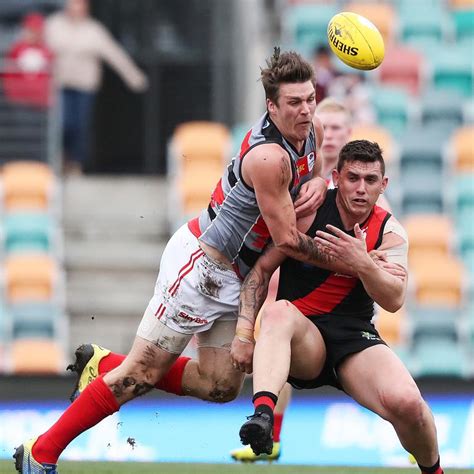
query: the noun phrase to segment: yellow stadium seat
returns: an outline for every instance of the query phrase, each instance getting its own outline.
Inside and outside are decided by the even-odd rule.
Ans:
[[[403,225],[408,234],[410,258],[414,258],[426,256],[432,256],[436,259],[436,255],[445,256],[449,254],[454,231],[453,223],[447,215],[437,214],[413,214],[402,221]]]
[[[231,135],[227,127],[221,124],[212,122],[197,121],[180,124],[175,130],[172,140],[176,150],[178,160],[184,165],[195,162],[204,163],[212,162],[224,165],[231,147]]]
[[[378,143],[383,152],[384,159],[387,165],[391,164],[395,157],[394,141],[392,135],[386,128],[379,125],[354,125],[352,131],[351,140],[361,140],[363,139]]]
[[[32,255],[15,254],[8,256],[5,260],[5,277],[6,297],[8,302],[12,303],[32,301],[48,301],[53,298],[58,269],[55,261],[50,257],[46,255]]]
[[[449,3],[452,9],[465,9],[474,8],[474,0],[449,0]]]
[[[383,340],[392,346],[399,345],[403,342],[403,332],[406,321],[406,313],[403,307],[395,313],[391,313],[381,308],[379,308],[377,312],[377,316],[375,321],[375,325]]]
[[[14,374],[57,374],[61,372],[64,364],[64,356],[63,352],[57,343],[48,339],[20,339],[13,341],[10,355],[11,365],[11,369]]]
[[[2,178],[3,186],[3,205],[6,211],[21,210],[45,210],[49,208],[54,184],[54,176],[53,172],[49,166],[41,162],[25,161],[7,162],[3,167],[3,174]]]
[[[413,279],[416,303],[420,305],[451,307],[459,306],[462,302],[463,296],[464,279],[465,275],[462,262],[449,254],[444,256],[438,254],[435,258],[429,255],[410,258],[410,268]]]
[[[452,143],[454,155],[455,167],[457,172],[474,172],[474,125],[467,125],[456,130],[453,137]]]
[[[354,1],[346,4],[340,11],[347,11],[357,13],[369,19],[379,30],[384,40],[386,46],[391,43],[395,33],[395,29],[397,26],[397,15],[393,6],[387,3],[370,3]]]

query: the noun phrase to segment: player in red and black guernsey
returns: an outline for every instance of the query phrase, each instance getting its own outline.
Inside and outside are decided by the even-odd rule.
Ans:
[[[396,312],[404,302],[407,283],[407,239],[405,231],[394,217],[374,203],[387,186],[382,152],[377,144],[364,140],[348,142],[341,150],[337,168],[332,174],[336,189],[328,191],[324,202],[313,218],[308,220],[306,233],[315,239],[331,259],[345,263],[350,268],[349,272],[330,271],[285,257],[278,249],[268,249],[249,273],[242,287],[240,309],[241,319],[252,323],[265,297],[271,273],[281,264],[277,301],[265,307],[262,312],[260,332],[255,348],[253,363],[254,413],[240,429],[242,444],[249,444],[256,454],[271,452],[273,415],[279,392],[287,381],[296,388],[307,389],[330,385],[343,390],[361,405],[371,410],[392,424],[404,448],[416,458],[423,474],[442,474],[434,419],[408,370],[381,338],[371,321],[374,314],[374,302],[390,312]],[[384,250],[387,267],[377,265],[368,253],[375,249]]]

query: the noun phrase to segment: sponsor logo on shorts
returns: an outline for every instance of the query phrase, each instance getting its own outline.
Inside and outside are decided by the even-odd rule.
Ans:
[[[367,339],[368,340],[380,340],[380,338],[378,336],[367,331],[361,331],[361,335],[362,337]]]
[[[178,314],[178,317],[182,318],[188,321],[193,322],[197,324],[208,324],[208,320],[207,320],[203,318],[192,316],[182,311],[181,310]]]

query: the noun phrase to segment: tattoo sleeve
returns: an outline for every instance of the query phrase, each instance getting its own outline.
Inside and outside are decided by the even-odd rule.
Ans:
[[[239,304],[239,318],[245,319],[253,324],[255,323],[256,317],[266,298],[267,294],[270,277],[264,275],[258,271],[257,267],[253,267],[248,274],[242,285]]]

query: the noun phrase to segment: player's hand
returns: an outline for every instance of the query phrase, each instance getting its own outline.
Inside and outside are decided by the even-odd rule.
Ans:
[[[373,250],[369,252],[369,256],[371,257],[374,262],[374,263],[378,264],[379,261],[387,262],[387,254],[385,251],[377,250]]]
[[[253,370],[253,356],[255,344],[250,342],[242,342],[236,335],[232,342],[230,355],[233,367],[238,370],[244,373],[251,374]]]
[[[376,265],[378,266],[385,271],[398,278],[402,281],[404,282],[406,280],[407,276],[407,272],[405,268],[403,266],[393,262],[390,262],[381,260],[377,260],[376,262],[375,260]]]
[[[295,213],[297,218],[305,217],[314,214],[324,200],[327,192],[327,185],[324,179],[316,177],[302,185],[297,198],[294,203]]]
[[[366,262],[369,257],[366,246],[365,237],[358,223],[354,227],[355,237],[350,236],[340,229],[329,224],[325,227],[332,233],[321,231],[317,231],[315,240],[324,250],[325,253],[346,263],[357,271],[359,265]]]

